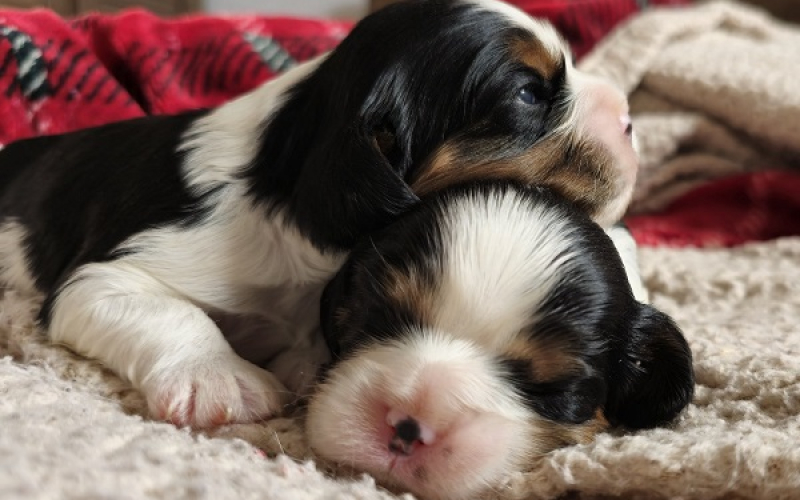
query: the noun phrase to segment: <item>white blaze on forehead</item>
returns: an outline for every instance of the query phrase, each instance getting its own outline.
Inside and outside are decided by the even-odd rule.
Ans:
[[[533,315],[572,264],[570,251],[571,229],[561,212],[548,206],[533,204],[514,191],[497,192],[489,196],[475,195],[451,205],[443,225],[444,248],[441,265],[441,276],[432,320],[434,327],[493,350],[501,350],[535,319]]]
[[[486,10],[495,12],[505,17],[518,26],[531,32],[542,44],[545,49],[555,58],[561,58],[567,51],[565,43],[562,38],[550,23],[532,17],[516,7],[504,2],[497,0],[465,0],[468,2],[476,5]]]

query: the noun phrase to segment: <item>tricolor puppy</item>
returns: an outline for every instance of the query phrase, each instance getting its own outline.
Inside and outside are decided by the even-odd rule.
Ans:
[[[562,445],[586,442],[610,424],[644,429],[670,421],[688,404],[694,391],[691,355],[682,333],[668,316],[634,299],[621,262],[609,237],[580,210],[543,189],[528,189],[495,183],[454,188],[436,194],[394,224],[358,245],[323,296],[322,326],[334,355],[332,367],[310,401],[307,428],[311,445],[322,457],[359,469],[430,500],[472,498],[486,488],[498,487],[503,477],[530,464],[531,459]]]
[[[325,283],[333,276],[358,238],[387,225],[418,202],[418,196],[467,180],[495,179],[550,186],[606,227],[619,219],[629,201],[637,169],[626,100],[618,90],[573,68],[568,50],[553,28],[495,0],[421,0],[392,6],[363,20],[333,53],[297,67],[248,94],[215,110],[139,119],[68,134],[21,141],[0,150],[0,279],[9,285],[46,296],[40,319],[52,340],[101,361],[144,392],[153,415],[183,425],[203,426],[260,419],[281,410],[285,394],[303,389],[328,353],[319,333],[318,302]],[[229,315],[259,315],[261,328],[230,328]]]

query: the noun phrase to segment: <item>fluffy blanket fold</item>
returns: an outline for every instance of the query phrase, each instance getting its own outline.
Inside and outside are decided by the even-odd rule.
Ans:
[[[551,499],[580,490],[582,499],[615,496],[646,499],[671,498],[707,500],[715,498],[793,499],[800,493],[800,306],[800,239],[787,239],[724,250],[644,249],[641,256],[644,275],[656,305],[674,316],[684,329],[694,351],[698,386],[694,403],[674,427],[630,434],[618,433],[601,434],[594,444],[558,450],[535,464],[532,472],[510,476],[506,487],[493,496],[502,499]],[[95,364],[45,344],[31,323],[37,302],[6,291],[0,302],[0,358],[0,406],[0,498],[88,498],[326,499],[330,498],[372,500],[393,498],[364,477],[331,479],[307,462],[300,417],[276,419],[262,424],[230,426],[206,437],[140,418],[146,407],[139,394]],[[286,452],[301,461],[263,458],[257,448],[271,455]]]
[[[657,9],[641,14],[605,39],[581,64],[584,70],[611,78],[630,94],[632,111],[642,151],[642,164],[632,213],[659,211],[686,193],[713,180],[739,174],[738,181],[716,184],[717,188],[703,191],[704,204],[698,204],[698,196],[681,202],[670,211],[652,217],[634,218],[630,222],[639,240],[646,243],[703,244],[734,244],[749,240],[800,234],[800,197],[789,195],[800,190],[800,97],[796,83],[800,78],[800,31],[796,26],[781,24],[758,9],[731,2],[712,2],[685,9]],[[758,174],[766,170],[788,170],[782,173]],[[739,197],[738,204],[731,204],[731,197]]]

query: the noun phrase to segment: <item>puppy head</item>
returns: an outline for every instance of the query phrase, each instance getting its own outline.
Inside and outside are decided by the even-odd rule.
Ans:
[[[691,360],[680,330],[665,317],[634,300],[617,254],[602,230],[578,210],[543,190],[526,190],[502,185],[453,189],[437,195],[358,248],[325,292],[321,322],[336,360],[309,403],[308,430],[310,444],[322,457],[366,471],[387,483],[397,485],[429,499],[466,499],[489,487],[497,487],[507,473],[525,469],[530,459],[563,445],[588,441],[609,422],[646,428],[672,418],[687,404],[692,392]]]
[[[417,201],[416,197],[467,181],[493,179],[548,186],[583,209],[604,226],[620,218],[630,199],[637,168],[625,96],[617,88],[574,69],[568,47],[549,24],[533,19],[499,0],[421,0],[393,5],[363,19],[346,39],[306,78],[291,90],[283,110],[267,128],[268,151],[265,158],[274,174],[284,168],[300,178],[289,196],[302,228],[307,226],[320,233],[319,242],[348,247],[362,234],[385,226]],[[293,154],[303,155],[303,168],[288,160],[282,168],[282,159]],[[267,183],[273,189],[282,182],[270,177]]]

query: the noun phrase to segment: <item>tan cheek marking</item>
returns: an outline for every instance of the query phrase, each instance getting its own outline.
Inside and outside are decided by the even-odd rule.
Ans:
[[[419,320],[429,325],[433,313],[435,302],[435,291],[422,277],[418,271],[405,272],[395,268],[389,271],[387,280],[386,289],[387,296],[395,303],[416,314]]]
[[[542,141],[521,155],[509,158],[497,158],[497,151],[504,151],[501,144],[480,144],[459,145],[455,143],[446,143],[421,168],[411,182],[412,189],[421,196],[441,190],[458,183],[485,180],[502,180],[518,182],[527,185],[540,185],[550,187],[594,217],[619,196],[616,179],[618,175],[610,155],[604,147],[583,140],[574,140],[568,145],[568,139],[561,137],[552,137]]]
[[[511,55],[522,64],[535,70],[540,75],[547,80],[552,79],[560,68],[562,63],[560,59],[555,58],[537,38],[519,38],[511,42],[510,47]]]
[[[552,140],[542,142],[518,157],[506,158],[498,158],[504,149],[502,144],[486,143],[472,143],[468,146],[451,143],[444,144],[420,170],[412,180],[411,187],[418,195],[424,195],[444,189],[456,183],[483,180],[508,180],[528,184],[534,184],[546,178],[545,172],[550,169],[554,159],[560,156],[558,141]]]
[[[587,444],[592,442],[597,434],[609,428],[609,424],[604,415],[602,409],[598,408],[596,411],[595,418],[584,423],[585,424],[570,426],[564,426],[568,433],[568,437],[575,443],[582,444]]]
[[[444,187],[453,183],[455,177],[457,177],[457,166],[461,163],[458,159],[458,154],[454,145],[449,143],[444,143],[414,174],[410,181],[411,187],[417,195],[423,196],[436,191]]]
[[[534,382],[544,383],[561,379],[574,374],[579,374],[583,369],[582,363],[574,356],[569,353],[565,346],[555,344],[551,345],[539,342],[523,339],[517,339],[509,345],[504,354],[513,359],[529,360]]]
[[[597,434],[604,431],[609,428],[609,424],[605,418],[602,410],[598,408],[594,418],[582,424],[576,425],[563,424],[549,421],[538,421],[532,425],[537,425],[537,431],[534,438],[540,443],[540,452],[543,454],[565,446],[569,446],[577,444],[589,444],[594,440]]]

